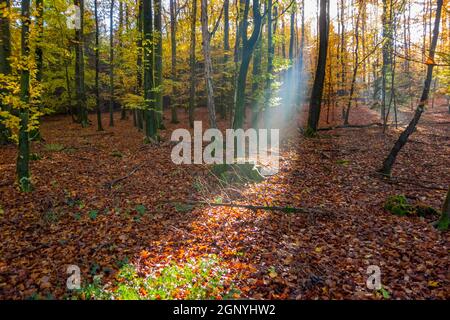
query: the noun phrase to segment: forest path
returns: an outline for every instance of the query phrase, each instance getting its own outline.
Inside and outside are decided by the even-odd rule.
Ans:
[[[399,133],[391,128],[385,135],[380,128],[342,129],[326,132],[316,139],[304,139],[294,126],[284,140],[279,174],[259,184],[228,190],[223,199],[249,204],[323,208],[335,213],[331,216],[319,216],[219,207],[198,207],[190,211],[165,202],[186,199],[205,199],[199,192],[199,183],[213,183],[204,166],[175,166],[170,159],[171,145],[143,146],[141,134],[131,127],[130,121],[117,121],[117,126],[104,133],[98,133],[91,127],[82,131],[66,117],[53,117],[45,120],[42,131],[46,143],[33,143],[33,151],[42,159],[33,161],[32,168],[35,192],[21,195],[12,184],[14,180],[15,147],[1,148],[0,171],[0,193],[2,246],[0,250],[0,298],[26,298],[36,294],[61,298],[65,296],[66,266],[71,263],[80,266],[84,281],[91,281],[94,274],[101,274],[104,281],[113,280],[112,274],[125,262],[133,263],[145,274],[171,262],[181,263],[213,253],[222,260],[228,271],[227,278],[240,292],[239,296],[257,298],[376,298],[381,296],[366,288],[366,271],[369,264],[381,267],[383,285],[393,298],[449,298],[448,255],[449,236],[435,231],[425,219],[395,217],[383,210],[383,204],[388,195],[405,194],[410,198],[440,208],[445,191],[426,188],[422,184],[446,187],[450,178],[449,126],[438,124],[450,121],[444,106],[425,113],[417,131],[400,155],[394,173],[398,178],[421,179],[422,187],[412,182],[389,184],[373,175]],[[370,119],[366,108],[355,108],[351,116],[351,124]],[[107,184],[113,180],[127,175],[136,169],[135,173],[110,189]],[[211,190],[208,200],[212,201],[225,190],[219,188]],[[166,139],[180,125],[170,125],[162,136]],[[198,117],[207,123],[207,116],[204,110],[198,110]],[[184,113],[179,116],[183,124],[187,117]]]

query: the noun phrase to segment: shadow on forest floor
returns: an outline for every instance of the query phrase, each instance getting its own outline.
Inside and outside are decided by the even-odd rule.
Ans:
[[[206,200],[213,201],[220,195],[223,200],[258,205],[274,205],[324,209],[333,215],[292,214],[269,211],[221,207],[198,206],[193,209],[174,205],[179,200],[203,199],[198,182],[212,180],[204,166],[177,166],[170,161],[171,144],[165,143],[159,146],[143,145],[143,136],[132,127],[131,121],[117,121],[117,126],[99,134],[93,126],[82,131],[66,117],[54,117],[55,121],[45,121],[42,130],[45,143],[33,143],[33,152],[36,156],[32,166],[34,192],[21,195],[14,186],[15,147],[2,147],[0,189],[2,247],[0,251],[0,298],[61,297],[66,295],[67,264],[80,266],[83,281],[91,283],[94,275],[102,275],[104,283],[113,280],[115,271],[128,264],[134,265],[140,276],[154,272],[173,262],[180,265],[193,258],[198,260],[214,254],[226,272],[223,276],[226,289],[231,285],[240,292],[233,297],[296,299],[381,298],[380,294],[366,289],[367,266],[378,265],[381,269],[383,286],[393,298],[448,298],[448,234],[437,233],[427,221],[419,218],[396,217],[382,210],[384,202],[389,195],[400,194],[435,207],[440,208],[445,191],[432,189],[437,186],[446,187],[449,181],[449,126],[437,124],[449,120],[447,113],[425,113],[417,131],[399,156],[394,175],[400,179],[389,183],[373,175],[399,133],[393,128],[383,135],[381,128],[340,129],[327,132],[314,139],[304,139],[294,126],[283,142],[280,173],[261,183],[228,190],[219,189]],[[367,123],[375,116],[361,106],[352,111],[350,122],[357,124]],[[181,125],[170,125],[162,134],[166,142],[170,137],[170,132]],[[134,171],[132,175],[109,188],[107,184]],[[197,115],[207,124],[207,114],[200,108]],[[187,123],[185,114],[180,112],[181,123]],[[219,125],[223,128],[227,125],[223,120]],[[187,297],[180,292],[178,298]]]

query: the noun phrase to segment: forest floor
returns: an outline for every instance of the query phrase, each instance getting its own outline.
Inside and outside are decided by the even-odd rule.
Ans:
[[[33,297],[66,298],[66,265],[79,265],[84,282],[91,281],[94,274],[101,274],[105,282],[112,279],[123,261],[133,263],[143,275],[170,262],[180,263],[215,253],[226,268],[227,283],[238,290],[233,297],[275,299],[377,299],[389,297],[395,299],[448,299],[450,295],[449,268],[449,234],[436,231],[430,224],[433,219],[394,216],[382,208],[388,196],[402,194],[412,200],[440,209],[450,180],[450,117],[443,106],[427,110],[416,131],[398,157],[391,181],[375,174],[401,130],[390,127],[384,135],[381,127],[349,128],[324,131],[316,138],[305,139],[294,126],[283,139],[279,173],[258,184],[215,188],[206,166],[184,166],[172,164],[170,155],[173,144],[143,145],[143,134],[132,127],[132,121],[117,121],[114,128],[107,127],[107,115],[104,116],[105,133],[97,133],[94,125],[84,130],[64,115],[46,118],[41,129],[44,142],[34,142],[31,147],[35,158],[31,166],[34,192],[26,194],[20,193],[14,184],[16,150],[14,146],[0,147],[0,299],[20,299]],[[326,213],[292,213],[199,205],[193,208],[177,205],[177,201],[191,200],[216,201],[219,196],[226,202],[257,205],[313,208]],[[382,293],[366,289],[367,269],[370,264],[381,268]],[[350,121],[353,125],[377,122],[376,114],[363,106],[352,110]],[[168,126],[162,133],[163,141],[169,141],[172,130],[187,123],[185,113],[180,111],[181,124]],[[206,124],[207,116],[203,108],[198,115]],[[412,113],[403,113],[405,123]]]

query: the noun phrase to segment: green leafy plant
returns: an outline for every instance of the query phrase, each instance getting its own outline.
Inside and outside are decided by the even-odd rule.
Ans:
[[[95,220],[97,218],[99,211],[97,210],[93,210],[89,211],[88,215],[90,219]]]
[[[116,277],[116,282],[108,285],[102,285],[99,281],[95,281],[80,290],[79,295],[82,299],[107,299],[130,300],[176,299],[214,299],[219,297],[224,298],[231,298],[237,291],[227,286],[225,280],[226,269],[222,267],[219,259],[214,255],[210,255],[205,257],[196,259],[192,259],[181,265],[173,263],[145,277],[139,276],[134,266],[125,263],[121,268]]]

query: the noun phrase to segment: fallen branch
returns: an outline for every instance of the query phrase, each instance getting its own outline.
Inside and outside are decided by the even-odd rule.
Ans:
[[[361,125],[341,125],[328,127],[320,128],[319,127],[318,131],[326,131],[338,129],[351,128],[366,128],[376,126],[383,126],[383,124],[381,123],[371,123],[373,124]]]
[[[105,184],[106,187],[110,189],[117,184],[130,177],[134,174],[146,164],[142,164],[133,168],[133,170],[131,171],[126,175],[122,177],[116,179],[110,182]]]
[[[105,136],[114,135],[114,132],[98,132],[96,133],[86,134],[78,136],[79,137],[85,138],[89,137],[98,136]]]
[[[190,205],[206,205],[214,207],[225,207],[240,208],[252,210],[280,211],[286,213],[305,213],[328,214],[332,213],[329,211],[313,208],[304,208],[285,206],[284,207],[280,206],[271,206],[251,205],[228,203],[214,203],[203,201],[165,201],[165,203],[176,203]]]

